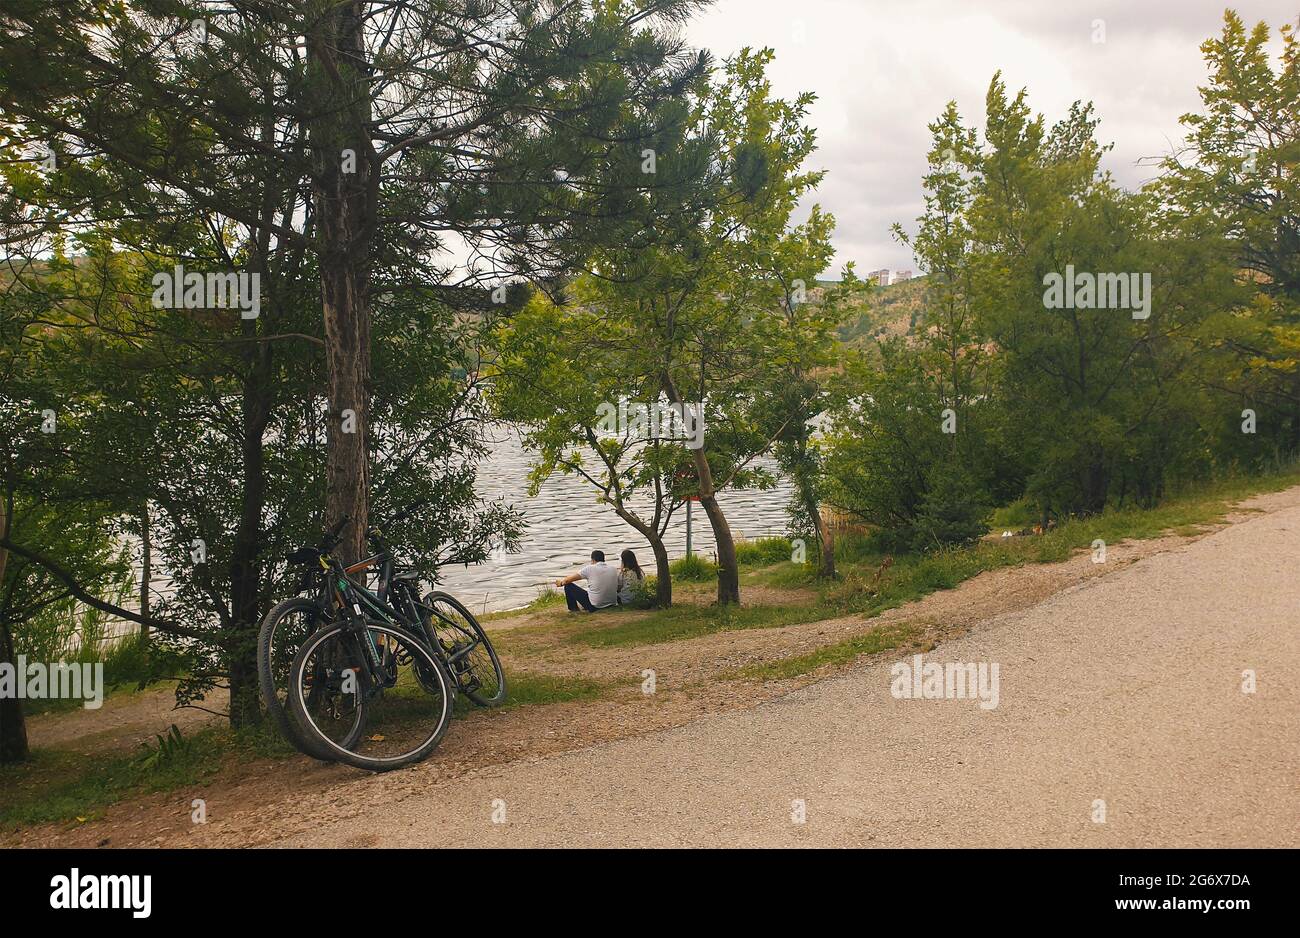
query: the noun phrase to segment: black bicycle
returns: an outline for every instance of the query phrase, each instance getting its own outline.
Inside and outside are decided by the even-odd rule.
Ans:
[[[374,556],[344,569],[329,553],[339,542],[346,518],[316,547],[297,550],[289,558],[292,563],[308,565],[300,590],[312,593],[277,604],[262,623],[258,646],[259,675],[265,704],[280,730],[304,753],[322,760],[339,760],[370,769],[394,768],[425,757],[436,745],[442,732],[410,738],[413,715],[424,706],[426,719],[441,718],[427,700],[417,706],[412,696],[442,698],[440,671],[449,678],[453,689],[480,706],[495,706],[506,698],[506,683],[501,663],[484,630],[469,610],[451,595],[437,590],[420,598],[418,572],[398,570],[394,553],[377,528],[368,532]],[[386,719],[396,720],[397,700],[405,696],[406,717],[400,733],[380,728],[378,700],[386,690],[389,699],[382,709]],[[380,569],[377,590],[371,590],[352,577],[377,564]],[[411,672],[403,691],[398,671]],[[433,670],[426,661],[429,652],[441,667]]]

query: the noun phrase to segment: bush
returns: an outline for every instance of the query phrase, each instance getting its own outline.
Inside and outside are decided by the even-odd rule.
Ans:
[[[988,495],[972,474],[954,462],[943,462],[931,467],[926,478],[926,491],[911,530],[911,549],[920,551],[953,546],[966,546],[974,543],[990,530],[986,521],[991,512]]]
[[[707,581],[717,576],[717,565],[699,554],[692,554],[671,562],[669,568],[673,579],[681,581]]]
[[[770,537],[740,542],[735,545],[737,561],[739,565],[768,565],[792,560],[793,546],[790,538],[780,537]],[[815,561],[816,557],[815,551],[810,544],[808,550],[811,559]]]
[[[634,592],[632,600],[628,603],[623,604],[624,609],[646,609],[654,607],[656,599],[657,579],[656,575],[648,574],[641,581]]]

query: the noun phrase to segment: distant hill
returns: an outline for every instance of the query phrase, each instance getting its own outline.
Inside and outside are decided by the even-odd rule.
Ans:
[[[850,317],[839,330],[839,337],[845,344],[855,347],[863,347],[878,339],[915,333],[922,315],[926,280],[923,276],[884,287],[875,287],[864,300],[858,313]]]

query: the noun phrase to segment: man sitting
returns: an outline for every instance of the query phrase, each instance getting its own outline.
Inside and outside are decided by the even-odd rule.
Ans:
[[[617,603],[618,587],[618,570],[605,564],[605,556],[601,550],[593,550],[591,554],[592,563],[567,577],[555,581],[556,587],[563,587],[568,608],[572,612],[584,609],[589,612],[593,612],[597,609],[612,606]],[[587,580],[587,589],[576,585],[577,580]]]

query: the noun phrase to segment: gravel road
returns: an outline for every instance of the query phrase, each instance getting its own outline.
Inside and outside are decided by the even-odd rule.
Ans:
[[[1300,846],[1300,509],[1299,505],[1240,522],[1179,549],[1143,559],[1023,611],[993,620],[926,656],[925,661],[998,664],[998,706],[987,710],[975,699],[897,699],[891,693],[891,661],[864,667],[749,710],[708,716],[678,729],[501,767],[413,792],[400,776],[366,777],[349,786],[350,811],[304,802],[302,812],[319,816],[313,831],[278,841],[283,846],[1224,846]],[[1254,671],[1256,692],[1243,692],[1243,671]]]

